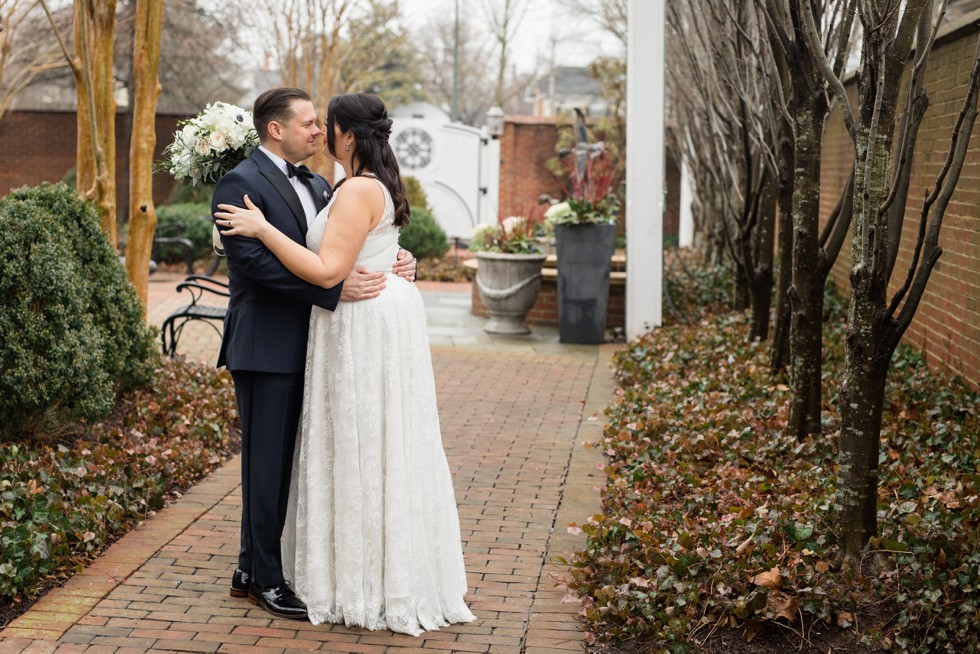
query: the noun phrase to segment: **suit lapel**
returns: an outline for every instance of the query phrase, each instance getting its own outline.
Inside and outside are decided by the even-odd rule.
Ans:
[[[308,227],[304,210],[301,202],[294,188],[288,179],[263,152],[257,149],[252,154],[262,173],[277,190],[289,207],[303,235],[307,233]]]
[[[312,179],[313,193],[312,193],[316,209],[316,213],[319,214],[327,204],[329,193],[329,187],[325,181],[318,175],[314,175]]]

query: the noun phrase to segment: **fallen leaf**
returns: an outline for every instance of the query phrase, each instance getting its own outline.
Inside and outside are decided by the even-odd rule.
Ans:
[[[799,599],[782,592],[777,591],[769,595],[767,604],[770,611],[778,618],[782,617],[791,622],[794,621],[798,610],[801,603]]]
[[[780,588],[782,584],[782,581],[778,566],[777,566],[768,571],[760,573],[754,576],[752,581],[755,585],[770,588]]]
[[[736,554],[739,558],[745,555],[751,551],[752,545],[753,540],[751,536],[743,541],[736,549]]]

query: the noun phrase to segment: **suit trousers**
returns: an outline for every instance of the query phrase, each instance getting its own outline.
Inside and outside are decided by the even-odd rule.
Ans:
[[[239,568],[252,574],[252,582],[260,586],[271,586],[284,582],[280,541],[286,516],[294,449],[302,405],[304,373],[284,374],[247,371],[232,371],[242,428],[242,497],[243,503]]]

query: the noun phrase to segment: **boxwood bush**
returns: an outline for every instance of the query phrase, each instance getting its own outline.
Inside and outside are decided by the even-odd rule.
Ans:
[[[436,257],[443,257],[448,251],[450,246],[445,231],[440,227],[431,213],[423,208],[412,206],[409,224],[400,231],[399,242],[401,247],[412,252],[416,258]]]
[[[127,279],[118,255],[100,230],[95,208],[65,184],[43,186],[19,189],[0,200],[0,414],[6,418],[0,426],[0,439],[58,429],[78,420],[93,420],[106,414],[117,392],[149,384],[157,358],[153,332],[145,325],[141,304]]]
[[[402,176],[402,180],[406,188],[406,198],[410,206],[432,211],[427,202],[427,196],[421,184],[417,178],[408,175]]]
[[[210,205],[205,203],[179,203],[181,204],[163,205],[157,208],[157,236],[176,237],[183,237],[191,240],[194,247],[195,260],[210,255],[212,246],[212,222],[210,218]],[[173,262],[183,262],[183,251],[176,246],[170,245],[160,245],[156,253],[158,261]],[[166,227],[177,224],[181,224],[185,227],[179,230]]]

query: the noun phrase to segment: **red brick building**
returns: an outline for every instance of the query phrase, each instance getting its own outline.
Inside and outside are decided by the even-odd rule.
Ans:
[[[5,113],[0,123],[0,197],[12,189],[27,185],[61,181],[76,164],[76,115],[74,111],[44,110],[12,110]],[[116,166],[117,210],[121,218],[125,217],[128,207],[129,148],[130,144],[129,114],[119,112],[116,121]],[[170,143],[178,121],[187,116],[158,114],[156,120],[157,141],[155,159],[162,159],[163,149]],[[165,202],[174,185],[173,177],[164,173],[154,175],[154,203],[161,204]]]

